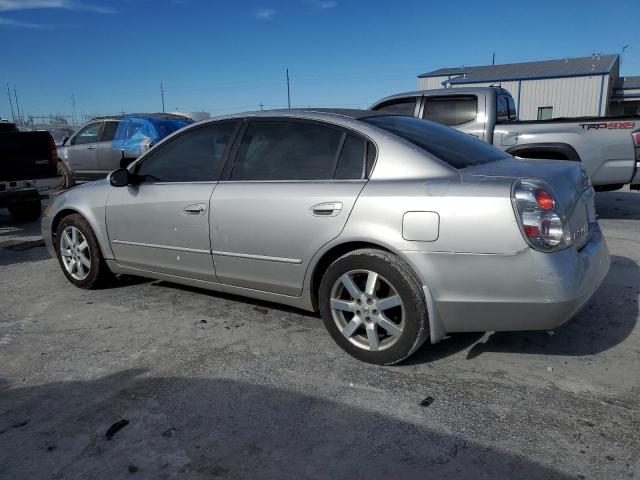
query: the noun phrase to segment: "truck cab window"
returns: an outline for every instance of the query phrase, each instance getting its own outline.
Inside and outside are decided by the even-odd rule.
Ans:
[[[498,95],[496,101],[496,117],[497,121],[505,121],[510,119],[509,110],[509,105],[508,96],[504,95]]]
[[[475,120],[477,116],[477,107],[478,101],[476,95],[452,95],[450,96],[437,96],[427,97],[424,109],[423,118],[429,120],[448,126],[459,125]]]
[[[405,98],[393,100],[384,103],[380,105],[375,107],[374,110],[384,112],[390,115],[396,115],[413,116],[415,111],[416,101],[416,97],[412,97],[408,98]]]

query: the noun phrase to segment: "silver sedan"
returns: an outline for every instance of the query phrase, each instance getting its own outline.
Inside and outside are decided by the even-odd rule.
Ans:
[[[320,311],[327,329],[339,346],[360,360],[381,364],[393,364],[409,356],[428,339],[436,343],[451,332],[550,329],[570,319],[591,297],[609,271],[609,254],[595,217],[592,187],[579,162],[519,160],[457,131],[423,120],[367,111],[310,111],[292,110],[238,114],[202,122],[176,132],[127,168],[113,171],[107,179],[74,188],[58,196],[48,208],[42,221],[44,240],[70,282],[81,288],[93,288],[120,273],[160,279]]]

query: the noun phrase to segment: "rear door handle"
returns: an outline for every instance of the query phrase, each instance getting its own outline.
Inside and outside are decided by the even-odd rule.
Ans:
[[[343,204],[340,202],[327,202],[323,203],[317,204],[310,208],[310,213],[315,216],[337,216],[340,212],[342,208]]]
[[[86,148],[89,150],[95,150],[96,148],[96,146],[95,145],[91,145]]]
[[[194,204],[184,207],[183,211],[188,214],[193,215],[197,215],[206,212],[207,208],[206,204],[201,203],[197,203],[199,204]]]

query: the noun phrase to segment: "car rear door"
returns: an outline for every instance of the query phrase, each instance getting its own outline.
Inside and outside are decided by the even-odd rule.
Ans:
[[[114,120],[106,120],[101,131],[100,141],[97,145],[98,159],[98,165],[100,170],[104,173],[110,172],[120,167],[120,162],[122,155],[121,151],[113,148],[112,143],[120,121]]]
[[[138,184],[118,188],[112,187],[106,206],[106,221],[110,243],[117,263],[123,266],[143,270],[214,282],[216,278],[212,259],[209,232],[209,202],[218,180],[228,145],[239,122],[210,123],[187,130],[182,134],[155,148],[134,167],[134,173],[139,180]]]
[[[67,156],[66,159],[70,167],[74,174],[82,178],[94,178],[99,174],[97,150],[97,146],[99,142],[102,121],[94,121],[86,125],[71,138],[66,152]]]
[[[294,296],[300,295],[306,270],[313,255],[325,244],[340,234],[356,200],[366,181],[365,173],[367,141],[354,133],[319,122],[272,119],[256,119],[248,122],[232,153],[233,161],[228,161],[222,180],[215,190],[211,202],[212,218],[211,231],[212,247],[216,272],[220,282],[230,285]]]

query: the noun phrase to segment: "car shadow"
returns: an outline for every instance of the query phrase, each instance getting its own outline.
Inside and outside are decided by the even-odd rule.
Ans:
[[[43,241],[41,235],[40,221],[20,222],[14,221],[6,208],[0,209],[0,266],[6,266],[17,263],[41,261],[50,258]]]
[[[618,219],[625,220],[640,220],[640,192],[624,190],[619,191],[607,192],[597,192],[595,198],[596,211],[599,219],[608,220],[614,220]]]
[[[411,422],[390,414],[371,411],[325,396],[223,378],[148,377],[140,370],[127,370],[98,379],[58,381],[36,386],[14,386],[0,379],[0,463],[3,467],[3,478],[123,478],[135,473],[135,478],[368,478],[544,479],[576,478],[520,455],[428,427],[429,420],[421,417],[424,408],[416,403]]]
[[[472,359],[486,352],[517,353],[547,355],[579,356],[592,355],[611,349],[625,340],[633,331],[638,320],[638,298],[640,294],[640,267],[632,260],[626,257],[612,256],[611,269],[603,284],[585,308],[570,321],[550,332],[541,331],[513,332],[496,332],[491,334],[485,342],[474,344],[465,358]]]
[[[179,290],[198,293],[209,296],[252,305],[256,308],[271,309],[291,313],[310,318],[315,318],[321,321],[319,313],[304,310],[286,305],[238,295],[210,290],[186,285],[173,283],[160,280],[155,280],[151,285]]]

